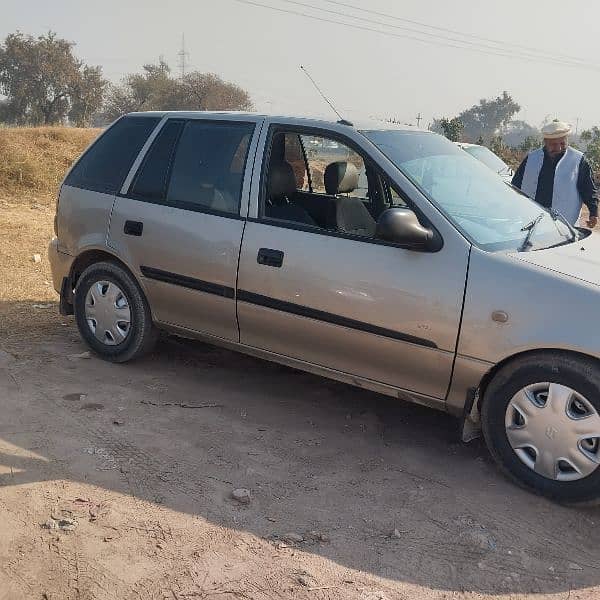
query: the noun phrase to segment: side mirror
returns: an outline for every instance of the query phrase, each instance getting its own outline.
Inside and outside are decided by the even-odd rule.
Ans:
[[[407,246],[416,250],[436,251],[442,248],[441,239],[438,234],[431,229],[422,226],[414,212],[407,208],[391,208],[384,211],[379,218],[376,229],[376,238],[385,241]]]

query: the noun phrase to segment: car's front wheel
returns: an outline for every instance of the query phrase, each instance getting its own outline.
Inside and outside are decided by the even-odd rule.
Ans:
[[[481,413],[484,436],[490,452],[505,472],[520,484],[535,492],[565,503],[594,503],[600,501],[600,367],[593,359],[556,352],[550,352],[519,359],[503,367],[495,376],[485,391]]]
[[[99,262],[88,267],[81,275],[76,286],[74,300],[74,312],[80,334],[93,351],[105,359],[115,362],[126,362],[142,355],[152,348],[156,339],[156,331],[153,325],[150,310],[142,292],[137,283],[127,271],[117,264],[109,262]]]

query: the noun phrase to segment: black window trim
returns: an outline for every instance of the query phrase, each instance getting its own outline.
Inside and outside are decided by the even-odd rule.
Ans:
[[[201,119],[173,115],[165,118],[140,163],[130,182],[126,193],[119,192],[115,196],[149,204],[157,205],[215,216],[241,221],[245,221],[246,217],[241,216],[242,206],[242,195],[252,142],[257,133],[258,122],[253,121],[222,119]],[[190,122],[215,123],[251,125],[253,126],[242,170],[243,177],[237,214],[213,209],[186,202],[169,202],[166,198],[161,200],[138,197],[132,193],[133,187],[154,144],[163,129],[170,121],[178,121],[184,123],[179,135],[176,146],[177,147],[186,125]],[[167,193],[169,185],[174,159],[176,152],[174,152],[169,169],[167,184]]]
[[[323,128],[281,123],[271,123],[267,132],[262,160],[260,177],[259,181],[258,216],[246,218],[250,222],[259,223],[283,228],[350,240],[370,244],[386,246],[419,252],[433,253],[438,252],[443,248],[443,237],[438,230],[418,207],[391,179],[379,165],[368,156],[365,157],[365,151],[352,140],[337,132]],[[409,245],[396,243],[342,232],[329,230],[316,226],[268,217],[263,214],[267,189],[267,168],[270,163],[273,135],[280,133],[297,133],[301,139],[302,135],[316,135],[337,141],[350,148],[362,158],[365,164],[365,168],[370,167],[374,173],[388,183],[405,203],[409,209],[413,210],[419,219],[434,230],[434,235],[438,236],[441,242],[436,250],[419,249]]]
[[[129,175],[129,172],[134,165],[137,158],[142,151],[146,143],[161,125],[162,118],[154,114],[125,114],[118,118],[105,129],[90,145],[83,153],[72,165],[67,172],[63,180],[62,185],[87,191],[115,196],[119,195],[122,188]],[[88,185],[77,185],[67,182],[71,174],[83,159],[91,152],[104,136],[120,122],[126,118],[135,119],[151,119],[156,121],[154,127],[150,132],[140,150],[136,155],[127,172],[117,187],[113,190],[108,188],[100,189],[102,186],[92,188]]]

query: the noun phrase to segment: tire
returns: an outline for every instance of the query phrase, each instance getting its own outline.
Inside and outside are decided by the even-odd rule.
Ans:
[[[141,289],[131,274],[116,263],[108,262],[100,262],[91,265],[82,273],[77,283],[74,296],[74,314],[80,334],[92,351],[104,359],[112,362],[123,363],[140,357],[152,350],[157,338],[157,331],[153,324],[150,309]]]
[[[597,361],[587,357],[558,352],[545,352],[515,360],[499,370],[485,390],[481,410],[482,427],[485,440],[491,454],[506,475],[524,488],[564,504],[598,504],[600,499],[600,396],[600,366]],[[581,437],[584,430],[586,435],[594,431],[599,437]]]

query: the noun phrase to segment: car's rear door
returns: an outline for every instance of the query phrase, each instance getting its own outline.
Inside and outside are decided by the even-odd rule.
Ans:
[[[177,116],[166,118],[161,127],[148,142],[116,200],[111,219],[108,243],[139,277],[146,292],[154,318],[160,322],[234,341],[239,340],[235,302],[235,287],[239,254],[247,208],[253,159],[261,122],[259,117],[224,116],[218,119]]]

